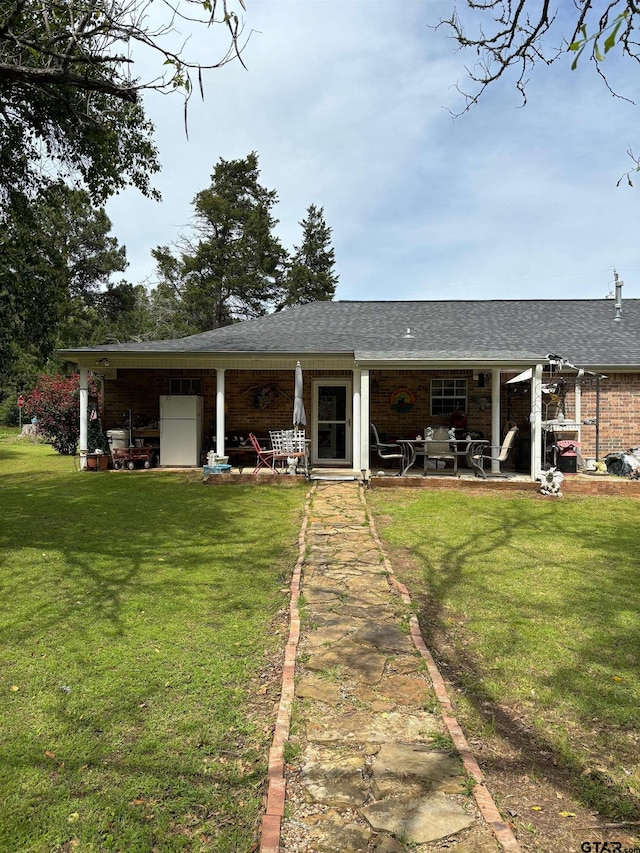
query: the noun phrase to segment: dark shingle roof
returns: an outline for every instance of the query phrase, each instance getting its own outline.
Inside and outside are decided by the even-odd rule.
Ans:
[[[378,301],[317,302],[181,339],[64,350],[63,353],[101,352],[136,353],[247,353],[266,354],[293,353],[326,354],[351,353],[361,362],[387,359],[404,361],[412,359],[429,361],[468,360],[530,361],[542,359],[549,353],[558,353],[571,362],[583,366],[640,367],[640,300],[630,299],[623,301],[622,321],[614,322],[614,304],[612,300],[597,300]],[[408,328],[412,337],[405,338]]]

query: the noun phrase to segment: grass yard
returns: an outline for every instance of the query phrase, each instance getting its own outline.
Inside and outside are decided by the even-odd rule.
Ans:
[[[427,644],[437,653],[446,677],[457,687],[455,700],[458,712],[470,736],[489,740],[496,730],[530,755],[529,774],[560,770],[570,795],[605,818],[633,825],[640,817],[640,501],[611,497],[544,499],[537,495],[481,495],[404,490],[374,490],[366,496],[399,577],[408,583]]]
[[[248,852],[256,841],[277,693],[264,673],[271,672],[285,642],[282,609],[289,602],[284,592],[295,560],[305,489],[204,486],[198,473],[136,472],[77,473],[72,459],[58,456],[50,447],[16,440],[5,430],[0,442],[0,851],[11,853],[118,851],[137,853],[184,851]]]

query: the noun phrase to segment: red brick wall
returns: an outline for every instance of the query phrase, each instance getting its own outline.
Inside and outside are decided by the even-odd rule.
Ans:
[[[159,396],[169,395],[170,379],[183,377],[202,378],[204,402],[204,429],[207,431],[215,413],[215,391],[216,383],[215,372],[207,371],[193,371],[165,369],[153,370],[118,369],[118,380],[106,380],[104,400],[104,429],[118,428],[125,425],[130,407],[134,424],[138,418],[149,424],[157,421],[159,417]]]
[[[599,425],[599,454],[601,458],[610,452],[640,447],[640,374],[634,373],[609,374],[600,384]],[[581,417],[582,421],[596,416],[596,387],[592,384],[582,388]],[[582,426],[582,443],[583,455],[595,456],[595,428],[591,426]]]
[[[485,373],[485,386],[481,387],[470,370],[440,371],[397,371],[393,373],[371,370],[370,417],[380,432],[391,437],[413,437],[423,433],[425,425],[448,424],[448,418],[435,418],[430,415],[430,378],[466,378],[468,383],[468,428],[491,437],[491,374]],[[293,407],[294,371],[257,371],[253,373],[228,369],[225,373],[226,435],[247,435],[249,431],[265,437],[270,429],[289,426]],[[147,370],[119,369],[117,381],[105,381],[104,428],[108,429],[120,427],[130,407],[134,421],[138,416],[148,422],[158,421],[159,413],[159,397],[169,393],[169,379],[180,377],[198,377],[202,379],[204,402],[204,428],[207,433],[215,424],[216,373],[208,370]],[[611,374],[601,382],[599,453],[601,458],[611,451],[640,446],[640,373]],[[523,383],[507,393],[504,385],[501,396],[501,422],[513,421],[520,427],[520,438],[528,435],[531,404],[528,383]],[[391,393],[399,387],[408,387],[416,397],[412,412],[399,413],[391,408]],[[351,377],[351,371],[305,371],[304,400],[308,418],[311,414],[311,377]],[[582,387],[581,421],[596,417],[596,391],[593,383]],[[595,427],[582,426],[582,456],[595,456]],[[255,404],[259,388],[266,385],[275,388],[275,400],[266,408],[260,408]],[[565,414],[568,421],[575,417],[575,398],[573,390],[568,390],[565,402]]]
[[[292,425],[294,378],[294,370],[248,372],[236,370],[225,370],[225,424],[227,436],[240,435],[247,437],[249,432],[266,437],[270,429],[286,428]],[[121,427],[130,406],[134,423],[138,417],[149,423],[159,419],[159,396],[169,394],[169,379],[184,377],[201,379],[204,399],[204,426],[205,434],[215,427],[216,370],[145,370],[119,369],[117,381],[107,380],[105,384],[104,429]],[[311,379],[316,376],[351,377],[351,371],[324,372],[304,370],[304,404],[309,419],[311,412]],[[255,400],[264,385],[274,389],[273,401],[263,408]]]
[[[467,380],[467,426],[469,430],[481,432],[488,437],[491,431],[491,374],[485,374],[485,387],[480,386],[479,379],[474,379],[473,371],[468,370],[419,372],[414,370],[397,371],[393,373],[372,370],[370,374],[370,411],[371,419],[380,434],[385,434],[391,441],[395,438],[413,438],[424,433],[425,426],[449,426],[449,416],[431,416],[431,378],[463,378]],[[407,387],[415,396],[414,408],[408,413],[398,413],[391,407],[391,397],[395,389]]]

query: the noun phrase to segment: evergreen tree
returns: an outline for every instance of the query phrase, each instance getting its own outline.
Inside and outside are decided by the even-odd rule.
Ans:
[[[303,232],[302,244],[294,249],[294,255],[288,267],[286,280],[287,288],[286,300],[279,308],[316,301],[329,301],[333,299],[338,281],[338,277],[334,272],[335,254],[331,244],[332,229],[325,223],[324,209],[311,204],[308,209],[306,218],[300,222]]]
[[[194,199],[195,217],[195,239],[181,241],[179,259],[162,246],[154,251],[163,280],[173,286],[180,299],[180,316],[185,328],[192,334],[209,330],[238,321],[264,315],[281,303],[284,297],[284,273],[287,253],[273,232],[277,221],[271,213],[277,201],[277,192],[264,188],[259,182],[258,156],[254,151],[243,159],[227,161],[221,158],[215,166],[210,187],[198,193]]]

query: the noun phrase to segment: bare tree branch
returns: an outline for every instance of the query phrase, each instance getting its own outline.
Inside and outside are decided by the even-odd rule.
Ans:
[[[562,0],[464,0],[464,19],[455,9],[450,17],[440,21],[436,28],[449,29],[452,38],[462,49],[475,51],[477,62],[466,69],[472,87],[457,87],[466,100],[464,112],[477,102],[487,87],[509,73],[515,74],[515,85],[525,103],[528,79],[534,68],[540,64],[549,65],[564,57],[573,56],[573,68],[584,51],[613,96],[624,97],[610,83],[603,63],[608,52],[615,48],[626,57],[640,62],[640,44],[636,37],[640,8],[634,0],[575,0],[570,4]]]
[[[63,69],[38,69],[12,66],[8,66],[0,63],[0,80],[7,82],[17,82],[42,87],[50,85],[59,86],[71,86],[83,89],[87,91],[97,91],[112,95],[126,101],[135,103],[139,97],[136,87],[111,84],[108,79],[99,79],[95,77],[78,75]]]
[[[191,74],[196,72],[201,85],[201,71],[220,67],[235,58],[240,58],[247,41],[242,42],[243,24],[237,13],[230,6],[231,0],[183,0],[176,4],[163,0],[164,20],[160,27],[151,25],[151,0],[130,0],[124,3],[96,0],[13,0],[0,14],[0,92],[13,85],[28,84],[38,87],[65,85],[89,91],[102,91],[127,101],[133,100],[135,92],[144,89],[171,91],[182,89],[188,99],[191,93]],[[178,22],[209,27],[217,23],[228,31],[228,44],[222,55],[205,62],[185,55],[185,42],[177,49],[172,46]],[[134,59],[122,54],[125,47],[130,51],[136,45],[148,47],[159,55],[162,71],[150,80],[142,81],[133,77]],[[159,14],[154,6],[154,19]],[[243,9],[243,0],[236,0]]]

